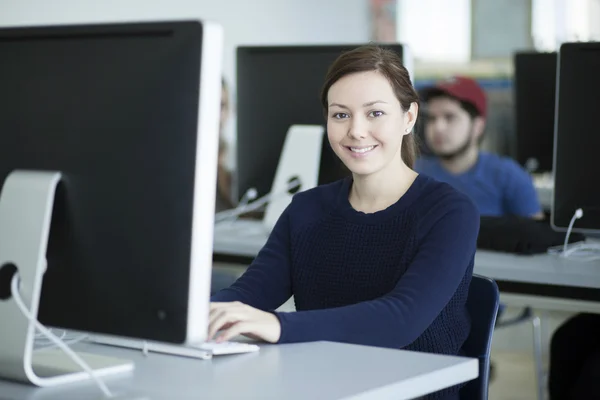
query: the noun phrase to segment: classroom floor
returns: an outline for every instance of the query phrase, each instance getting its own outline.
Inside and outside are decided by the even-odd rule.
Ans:
[[[496,375],[490,386],[489,396],[489,400],[535,400],[537,395],[536,393],[534,367],[533,357],[525,351],[495,351],[494,356]]]
[[[533,340],[532,327],[531,323],[523,323],[519,325],[496,329],[492,348],[492,358],[495,368],[495,377],[490,386],[489,400],[537,400],[536,378],[532,344]],[[547,373],[548,342],[552,332],[572,314],[559,312],[548,312],[543,314],[539,313],[542,317],[544,348],[544,369]],[[514,316],[519,310],[508,308],[505,317]]]

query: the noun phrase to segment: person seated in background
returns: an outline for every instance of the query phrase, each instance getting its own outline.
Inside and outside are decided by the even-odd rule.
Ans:
[[[471,331],[471,321],[466,304],[473,268],[480,218],[477,208],[468,197],[451,186],[415,172],[412,168],[416,152],[412,131],[418,115],[418,96],[399,57],[395,52],[375,46],[365,46],[344,53],[333,63],[326,76],[320,100],[326,117],[328,140],[334,152],[352,173],[351,177],[297,193],[279,218],[266,243],[245,273],[232,286],[217,293],[211,299],[208,337],[219,341],[228,340],[241,334],[272,343],[310,342],[323,340],[452,355],[464,354],[462,348]],[[460,385],[425,398],[459,399]],[[297,312],[274,312],[293,295]]]
[[[528,173],[513,160],[480,150],[480,145],[485,127],[487,111],[487,101],[485,93],[478,83],[473,79],[457,76],[441,81],[422,92],[422,100],[427,104],[427,113],[424,130],[425,143],[433,155],[421,158],[415,164],[416,171],[430,176],[437,180],[448,183],[470,197],[476,204],[482,216],[494,216],[499,217],[511,215],[541,219],[544,215],[532,179]]]
[[[224,131],[229,115],[230,109],[228,88],[224,77],[222,80],[222,89],[220,115],[219,143],[218,156],[217,184],[215,212],[218,212],[233,208],[235,207],[232,194],[232,174],[227,165],[227,160],[229,149],[225,138]]]
[[[416,171],[430,176],[437,180],[447,183],[469,196],[477,206],[481,216],[497,217],[514,216],[537,219],[543,219],[544,215],[532,179],[528,173],[512,159],[498,156],[481,150],[480,145],[484,134],[487,112],[487,100],[485,92],[475,80],[466,77],[456,76],[441,81],[422,91],[422,99],[427,105],[427,112],[424,130],[425,143],[433,155],[421,158],[415,164]],[[497,322],[507,306],[501,303],[498,313]]]

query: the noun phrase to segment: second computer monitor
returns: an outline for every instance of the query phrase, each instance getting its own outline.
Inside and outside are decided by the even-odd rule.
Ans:
[[[581,208],[584,216],[574,221],[573,230],[584,233],[600,233],[600,181],[598,174],[600,163],[599,151],[600,147],[600,134],[598,130],[598,113],[600,102],[600,43],[566,43],[561,46],[559,56],[557,96],[557,113],[555,137],[554,170],[555,183],[552,210],[552,224],[555,229],[567,230],[577,209]]]
[[[519,52],[514,55],[514,96],[516,127],[516,158],[518,162],[531,172],[548,172],[552,170],[552,166],[554,135],[554,123],[556,88],[556,76],[557,54],[553,53]]]
[[[325,79],[328,68],[342,52],[350,50],[360,45],[343,45],[293,46],[265,46],[239,47],[237,51],[237,166],[238,182],[237,189],[239,198],[250,188],[256,188],[260,197],[270,191],[288,129],[296,124],[319,125],[326,125],[320,98],[320,91]],[[329,183],[350,174],[332,150],[325,135],[323,141],[319,178],[319,184]],[[381,45],[396,51],[400,56],[410,72],[410,60],[406,55],[402,45],[397,44]]]

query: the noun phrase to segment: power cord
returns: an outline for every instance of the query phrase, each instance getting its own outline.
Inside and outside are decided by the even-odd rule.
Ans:
[[[53,341],[49,340],[45,336],[42,338],[36,338],[34,344],[34,351],[44,350],[45,349],[49,349],[57,347]],[[90,337],[86,334],[74,335],[69,336],[66,332],[59,338],[65,343],[69,345],[72,345],[88,339]],[[48,329],[51,331],[52,333],[52,329]]]
[[[574,225],[575,221],[583,217],[583,210],[579,207],[575,212],[569,224],[565,237],[564,245],[563,246],[563,251],[562,255],[566,258],[567,254],[568,241]]]
[[[301,181],[297,178],[290,181],[281,191],[275,192],[271,192],[260,198],[248,204],[242,205],[230,210],[226,210],[215,214],[215,223],[224,221],[230,218],[236,218],[246,213],[258,210],[263,206],[272,200],[288,194],[290,190],[300,187]],[[250,192],[251,188],[246,193]]]
[[[246,207],[248,204],[256,199],[258,195],[256,188],[252,187],[247,190],[242,197],[239,204],[237,208]],[[239,217],[239,215],[235,216],[231,219],[231,224],[235,223]]]
[[[569,239],[576,221],[577,220],[583,217],[583,209],[578,208],[571,219],[565,236],[565,240],[563,245],[549,248],[548,253],[557,255],[563,258],[572,258],[581,261],[594,261],[600,259],[600,245],[595,243],[586,243],[580,242],[569,245]]]
[[[52,332],[41,324],[29,311],[23,301],[19,289],[20,279],[18,273],[16,273],[11,280],[11,292],[17,306],[30,323],[33,323],[36,329],[48,338],[52,343],[58,347],[66,354],[88,374],[102,392],[106,398],[112,398],[114,397],[106,385],[89,366],[86,362],[79,357],[71,348]]]

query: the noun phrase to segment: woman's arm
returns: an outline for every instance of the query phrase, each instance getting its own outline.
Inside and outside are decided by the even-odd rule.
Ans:
[[[479,213],[471,202],[462,198],[453,203],[445,214],[434,224],[421,243],[414,259],[406,272],[391,292],[381,298],[352,305],[338,308],[287,313],[277,313],[281,326],[280,343],[301,342],[323,340],[389,347],[402,348],[413,342],[423,333],[446,306],[455,293],[467,270],[473,263],[479,226]]]
[[[274,310],[286,302],[292,295],[291,287],[290,234],[289,207],[282,214],[273,229],[267,241],[245,273],[229,288],[220,291],[211,297],[211,302],[232,302],[236,301],[264,311],[270,311]]]

